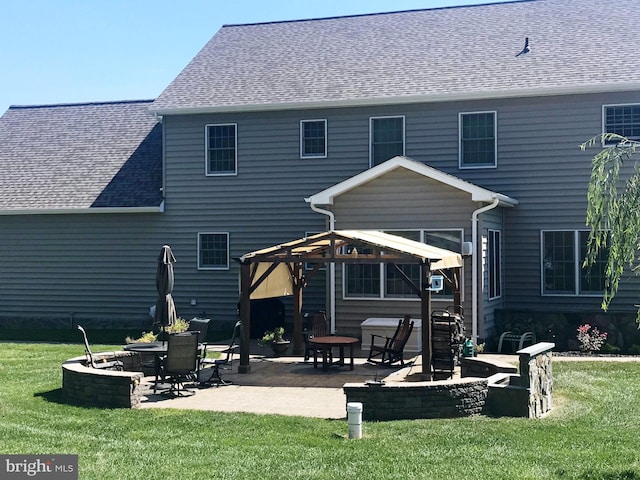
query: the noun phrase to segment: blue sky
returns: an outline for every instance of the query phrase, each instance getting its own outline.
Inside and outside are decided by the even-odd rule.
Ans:
[[[330,0],[312,1],[268,0],[3,0],[0,6],[0,115],[11,105],[29,105],[156,98],[204,45],[223,25],[323,17],[496,2],[500,0]]]

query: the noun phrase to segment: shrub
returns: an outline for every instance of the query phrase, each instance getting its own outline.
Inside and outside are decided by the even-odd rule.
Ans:
[[[609,343],[605,343],[602,347],[600,351],[605,354],[619,354],[621,350],[618,346],[613,345]]]
[[[599,351],[605,342],[608,334],[605,332],[601,333],[596,327],[593,327],[589,324],[585,324],[577,327],[577,338],[579,342],[579,347],[582,352],[595,352]]]

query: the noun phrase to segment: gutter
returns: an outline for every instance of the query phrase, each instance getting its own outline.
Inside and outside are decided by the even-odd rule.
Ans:
[[[18,209],[0,210],[0,216],[27,215],[40,215],[63,214],[118,214],[149,213],[164,213],[164,200],[159,206],[149,207],[97,207],[75,208],[43,209]]]
[[[478,283],[478,262],[481,257],[480,252],[480,242],[478,242],[478,218],[480,214],[493,209],[499,205],[500,199],[495,196],[491,204],[490,204],[475,210],[472,214],[472,249],[473,253],[472,258],[472,340],[474,344],[477,344],[478,329],[478,311],[477,313],[479,292]]]
[[[336,287],[335,272],[335,263],[331,262],[329,265],[330,293],[329,307],[330,315],[330,329],[332,334],[334,334],[336,330],[335,317],[336,310],[335,308],[336,302],[335,285]],[[315,212],[325,215],[329,218],[329,230],[332,231],[335,229],[335,216],[333,212],[318,207],[313,203],[312,203],[310,198],[305,198],[305,202],[309,203],[311,209]]]
[[[270,103],[212,105],[196,107],[154,106],[149,107],[150,113],[161,116],[170,115],[207,114],[249,112],[266,112],[280,110],[295,110],[325,108],[360,107],[410,104],[417,103],[436,103],[445,102],[537,97],[635,91],[640,90],[640,83],[636,82],[621,84],[594,84],[536,88],[520,88],[509,90],[491,90],[476,92],[459,92],[440,94],[429,93],[414,95],[373,98],[361,98],[326,100],[320,100],[301,102],[292,101],[288,102]]]

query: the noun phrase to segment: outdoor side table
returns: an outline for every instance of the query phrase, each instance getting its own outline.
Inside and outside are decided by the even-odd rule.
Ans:
[[[315,347],[314,352],[314,368],[317,368],[317,357],[318,351],[322,351],[322,368],[326,371],[332,366],[345,366],[345,357],[344,353],[345,347],[349,346],[350,370],[354,370],[354,345],[359,342],[359,338],[340,336],[323,336],[309,339],[309,343]],[[339,358],[333,362],[332,348],[339,348]]]

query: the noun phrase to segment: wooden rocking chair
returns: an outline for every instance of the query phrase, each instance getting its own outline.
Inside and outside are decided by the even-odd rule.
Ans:
[[[313,314],[311,325],[304,329],[303,333],[303,337],[305,348],[304,360],[308,361],[315,348],[309,341],[311,338],[325,336],[330,334],[329,324],[326,315],[325,311],[318,311]]]
[[[414,323],[407,314],[403,319],[399,320],[395,333],[392,337],[388,337],[372,334],[370,350],[367,361],[389,366],[398,361],[404,366],[403,352],[406,344],[412,331]],[[380,340],[376,346],[376,338]]]

